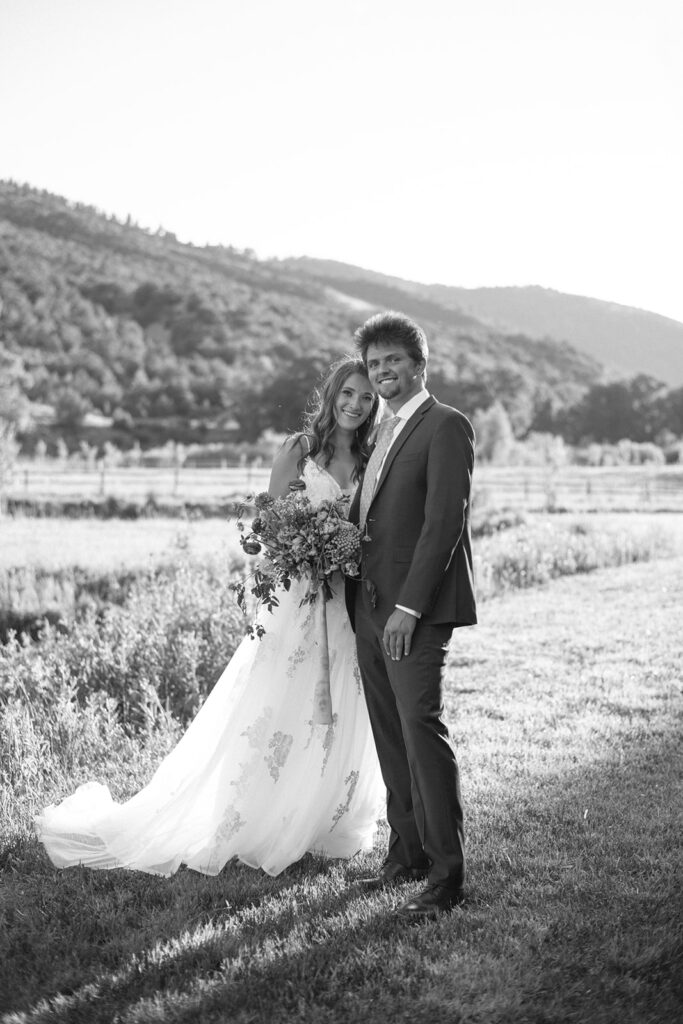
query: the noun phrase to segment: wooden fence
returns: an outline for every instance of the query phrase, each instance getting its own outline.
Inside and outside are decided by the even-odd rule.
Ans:
[[[474,481],[474,501],[495,508],[598,510],[683,511],[683,467],[566,467],[556,470],[545,467],[502,467],[477,466]],[[223,502],[267,488],[269,470],[260,466],[202,468],[182,467],[97,467],[90,470],[50,463],[24,462],[19,464],[5,493],[9,497],[37,500],[93,499],[113,497],[140,502],[152,497],[159,501]]]
[[[476,469],[474,483],[474,499],[493,507],[517,507],[529,510],[555,510],[586,511],[591,510],[656,511],[683,511],[683,467],[565,467],[555,470],[544,467],[518,467],[504,468],[484,466]]]
[[[225,501],[264,489],[268,486],[270,470],[252,466],[219,468],[167,467],[107,467],[100,465],[92,469],[53,466],[23,463],[16,469],[7,492],[7,497],[39,500],[62,499],[92,499],[112,497],[138,502],[151,498],[162,501],[171,499],[201,502]]]

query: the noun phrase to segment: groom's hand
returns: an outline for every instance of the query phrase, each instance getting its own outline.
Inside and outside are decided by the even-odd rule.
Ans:
[[[403,655],[408,656],[410,652],[413,634],[418,620],[414,615],[399,609],[395,609],[388,619],[383,632],[383,642],[385,650],[392,660],[399,661]]]

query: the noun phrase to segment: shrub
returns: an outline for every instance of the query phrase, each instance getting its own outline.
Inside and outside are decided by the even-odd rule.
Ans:
[[[0,702],[23,692],[34,715],[50,714],[56,700],[66,695],[83,706],[97,691],[115,700],[119,720],[129,733],[149,732],[167,712],[184,723],[192,716],[217,679],[241,638],[243,621],[227,579],[222,579],[208,566],[194,566],[182,557],[172,574],[164,576],[144,575],[133,584],[127,602],[121,607],[112,606],[101,612],[90,611],[66,636],[47,626],[39,643],[13,638],[0,651]]]
[[[546,583],[553,578],[639,561],[645,561],[671,553],[673,549],[672,539],[661,530],[650,528],[640,532],[594,525],[584,521],[564,523],[556,520],[542,520],[535,526],[524,525],[507,530],[503,535],[493,535],[482,540],[475,550],[476,591],[480,599],[490,598],[511,589],[528,587]]]
[[[491,536],[498,533],[527,523],[529,517],[523,512],[510,509],[491,509],[479,502],[474,507],[471,525],[472,537],[478,538]]]
[[[661,447],[649,442],[635,442],[624,439],[615,444],[603,443],[592,443],[585,447],[580,447],[574,450],[574,460],[577,465],[602,466],[652,465],[663,465],[666,461],[664,452]]]
[[[101,613],[107,605],[124,603],[140,573],[133,571],[102,573],[91,573],[77,567],[48,572],[36,566],[10,567],[0,573],[0,643],[5,643],[11,631],[20,634],[26,633],[36,640],[49,623],[60,629],[90,611]]]
[[[130,736],[119,719],[115,700],[102,693],[91,694],[84,704],[79,704],[72,693],[64,691],[50,703],[49,713],[37,714],[35,704],[24,694],[9,699],[0,709],[0,818],[19,831],[32,832],[32,817],[48,803],[66,796],[82,782],[97,780],[109,785],[115,798],[127,798],[149,778],[162,758],[177,741],[180,731],[178,724],[169,716],[158,718],[154,730],[143,736]]]
[[[103,498],[53,498],[49,499],[9,497],[6,502],[7,511],[10,515],[40,518],[101,519],[117,519],[132,520],[152,518],[156,516],[166,518],[199,518],[210,517],[223,518],[234,514],[237,503],[233,501],[222,502],[216,501],[160,500],[151,492],[144,500],[131,500],[110,496]]]

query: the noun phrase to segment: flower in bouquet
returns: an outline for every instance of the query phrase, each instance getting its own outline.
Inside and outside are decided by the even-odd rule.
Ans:
[[[241,608],[247,612],[247,589],[256,600],[257,607],[264,604],[270,612],[279,604],[278,590],[290,590],[292,580],[305,580],[308,585],[301,603],[313,603],[321,591],[325,601],[332,596],[331,577],[336,572],[349,576],[358,576],[361,550],[361,530],[348,520],[349,497],[326,500],[313,507],[298,480],[286,495],[276,498],[264,492],[257,494],[254,499],[255,515],[248,531],[241,518],[238,523],[241,547],[249,555],[262,553],[264,557],[247,579],[233,585]],[[265,630],[260,624],[248,627],[249,632],[261,636]]]

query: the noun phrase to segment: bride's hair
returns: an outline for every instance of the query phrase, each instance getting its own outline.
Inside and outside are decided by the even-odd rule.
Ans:
[[[336,422],[334,407],[337,398],[347,379],[355,373],[367,378],[367,370],[360,358],[347,357],[332,365],[320,386],[313,392],[310,402],[312,408],[304,416],[304,435],[311,449],[307,451],[303,451],[298,463],[298,472],[302,471],[306,457],[322,454],[325,468],[329,465],[334,455],[335,449],[333,438]],[[351,450],[355,463],[353,478],[357,480],[368,458],[366,443],[368,435],[373,427],[379,405],[379,398],[375,393],[370,414],[355,432],[352,442]]]

